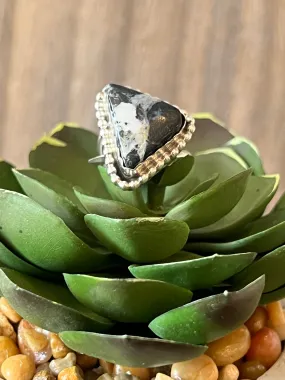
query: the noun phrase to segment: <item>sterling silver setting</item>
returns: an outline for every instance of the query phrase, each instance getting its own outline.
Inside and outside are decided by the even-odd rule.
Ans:
[[[104,165],[109,175],[112,182],[123,190],[133,190],[139,187],[148,181],[166,166],[170,164],[175,160],[179,153],[183,150],[195,131],[195,119],[185,111],[176,106],[184,118],[184,123],[180,131],[169,141],[133,169],[124,167],[123,161],[119,155],[114,134],[109,115],[107,97],[103,90],[97,94],[95,105],[96,115],[99,131],[99,138],[100,156],[90,159],[89,163]],[[120,169],[120,167],[123,168],[123,175]],[[169,103],[163,100],[165,103]]]

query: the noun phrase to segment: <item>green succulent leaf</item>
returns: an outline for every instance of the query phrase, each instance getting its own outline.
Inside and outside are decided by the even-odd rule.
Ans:
[[[263,164],[256,146],[250,141],[247,139],[243,137],[234,137],[234,138],[225,144],[230,147],[247,163],[248,167],[252,168],[254,174],[260,176],[265,174],[264,167],[263,169]]]
[[[31,199],[23,195],[5,190],[0,190],[0,239],[26,260],[39,267],[46,270],[58,272],[66,272],[77,273],[78,271],[87,272],[98,270],[112,264],[113,255],[108,254],[101,247],[91,248],[76,236],[64,223],[61,219],[47,210]]]
[[[243,252],[252,251],[250,252],[265,253],[285,243],[285,221],[284,221],[272,226],[268,222],[268,229],[265,224],[259,226],[259,219],[257,223],[251,227],[253,228],[247,231],[247,234],[237,240],[222,243],[214,242],[191,242],[187,244],[184,249],[193,252],[209,254],[214,253],[221,253],[225,254]],[[256,232],[254,230],[256,226]]]
[[[49,172],[44,171],[39,169],[34,169],[31,168],[27,169],[17,170],[13,169],[13,172],[17,179],[18,172],[20,173],[19,178],[22,178],[22,176],[25,176],[35,180],[52,190],[59,195],[69,200],[69,201],[83,212],[87,212],[86,211],[74,193],[73,189],[73,185],[57,176]]]
[[[225,128],[223,122],[219,121],[215,116],[209,113],[197,113],[192,115],[195,120],[196,130],[191,139],[186,146],[186,148],[189,152],[193,154],[202,151],[218,147],[223,145],[233,138],[234,136],[230,131]]]
[[[207,190],[207,185],[209,189],[213,183],[217,184],[225,181],[248,168],[242,159],[230,148],[218,148],[203,152],[202,152],[195,156],[194,160],[194,164],[190,172],[183,180],[172,186],[166,187],[163,204],[164,209],[168,210],[188,199],[197,192],[200,186],[202,186],[202,191]]]
[[[182,305],[190,301],[192,297],[191,291],[174,285],[159,281],[135,279],[122,279],[106,278],[83,275],[77,275],[65,274],[64,277],[69,289],[78,301],[98,314],[115,321],[127,323],[142,323],[149,322],[157,316],[169,310]]]
[[[285,192],[284,192],[276,203],[272,211],[278,211],[285,210]]]
[[[260,302],[261,305],[265,305],[276,301],[279,301],[285,298],[285,286],[284,286],[272,291],[267,293],[263,293]]]
[[[73,123],[68,122],[66,123],[61,123],[57,124],[55,128],[51,131],[50,136],[71,146],[75,149],[83,150],[88,157],[92,158],[100,154],[98,140],[98,136],[93,132],[83,128],[79,124]]]
[[[175,184],[183,179],[191,170],[194,163],[194,157],[190,155],[187,151],[182,151],[174,162],[170,165],[165,168],[162,174],[158,183],[157,182],[157,186],[161,187],[170,186]]]
[[[152,331],[158,336],[164,339],[175,339],[176,341],[195,344],[205,344],[224,336],[240,326],[251,316],[258,304],[265,284],[265,276],[262,276],[241,290],[234,292],[225,291],[224,293],[204,298],[170,311],[158,317],[151,322],[149,326]]]
[[[54,214],[61,218],[70,229],[76,233],[77,232],[83,234],[89,235],[90,231],[88,230],[84,221],[84,214],[87,213],[82,211],[82,205],[78,206],[79,202],[68,183],[65,181],[50,173],[42,171],[38,169],[27,169],[18,171],[14,170],[13,171],[19,183],[27,196],[35,201]]]
[[[196,195],[188,200],[172,209],[166,216],[166,218],[171,219],[180,220],[186,222],[190,228],[200,228],[206,226],[215,222],[231,211],[239,201],[245,191],[248,180],[251,173],[251,168],[238,174],[223,182],[213,186],[206,191]]]
[[[265,283],[264,292],[267,293],[273,291],[277,289],[285,284],[285,278],[284,273],[281,268],[285,268],[285,247],[284,245],[267,254],[258,260],[252,263],[242,271],[234,276],[231,281],[235,286],[240,287],[244,286],[251,282],[257,278],[264,274],[265,276]]]
[[[208,179],[199,181],[198,177],[195,177],[194,170],[193,171],[193,178],[188,176],[184,179],[175,185],[167,187],[165,189],[163,200],[163,206],[162,204],[163,209],[167,210],[166,212],[170,210],[184,201],[185,201],[191,197],[209,189],[217,180],[219,175],[216,173],[209,178]]]
[[[93,195],[104,198],[108,198],[109,196],[99,173],[97,166],[88,163],[89,159],[97,155],[97,136],[93,134],[89,131],[81,128],[70,126],[65,126],[60,134],[58,130],[49,136],[45,136],[39,141],[31,152],[29,158],[31,167],[50,172],[69,182],[74,186],[79,186],[87,192]],[[94,144],[94,153],[89,150],[85,144],[88,139]],[[64,136],[66,141],[59,139]]]
[[[227,147],[223,147],[221,148],[217,148],[197,153],[195,157],[195,162],[197,162],[197,168],[196,170],[200,167],[201,172],[199,176],[200,180],[205,180],[209,178],[218,172],[219,176],[217,182],[222,182],[239,173],[247,169],[248,169],[247,164],[243,161],[241,157],[236,154],[233,150]]]
[[[149,265],[133,265],[129,266],[129,270],[134,277],[139,278],[159,280],[192,290],[196,290],[208,288],[221,283],[235,274],[241,271],[253,262],[256,256],[256,253],[244,253],[229,255],[213,255],[209,257],[196,257],[197,255],[190,259],[186,259],[181,261],[168,262]]]
[[[58,333],[62,331],[77,330],[86,330],[100,332],[104,332],[108,330],[113,326],[112,322],[96,314],[79,303],[71,294],[65,286],[48,282],[28,276],[13,270],[1,268],[0,271],[0,290],[7,299],[9,303],[23,318],[36,325],[49,331]]]
[[[14,176],[12,171],[13,167],[9,162],[3,161],[0,158],[0,188],[8,190],[17,192],[22,193],[22,190]]]
[[[226,215],[215,223],[200,229],[190,231],[190,237],[192,238],[204,240],[228,238],[232,236],[239,236],[243,230],[244,226],[248,223],[261,216],[265,210],[268,204],[274,196],[278,188],[280,176],[278,175],[274,175],[270,176],[264,176],[260,177],[254,176],[250,176],[244,193],[237,205]]]
[[[151,213],[146,204],[143,194],[143,185],[139,188],[132,191],[127,191],[120,189],[117,185],[113,184],[105,168],[100,165],[98,168],[105,185],[109,193],[113,200],[125,203],[138,209],[142,212],[147,214]]]
[[[207,347],[203,346],[199,346],[181,343],[154,338],[149,338],[125,335],[112,335],[84,332],[72,331],[60,333],[60,337],[67,346],[73,350],[97,358],[103,358],[109,362],[125,366],[136,367],[157,367],[191,359],[201,355],[206,351]]]
[[[219,176],[217,172],[216,174],[212,174],[214,175],[208,179],[197,184],[189,193],[184,200],[186,200],[196,195],[208,190],[211,186],[215,183]]]
[[[58,277],[56,274],[42,270],[25,261],[16,255],[10,250],[2,243],[0,241],[0,265],[1,267],[5,267],[19,271],[25,274],[37,277],[43,279],[57,279]]]
[[[158,261],[179,252],[186,243],[189,233],[189,228],[186,223],[169,219],[153,217],[126,219],[114,219],[92,214],[85,215],[86,224],[103,245],[118,255],[129,261],[136,263],[146,263]]]
[[[79,200],[87,211],[89,213],[117,219],[125,219],[137,217],[141,217],[146,216],[140,210],[128,204],[117,201],[99,198],[93,197],[85,194],[80,190],[75,188],[74,191]]]
[[[250,223],[245,227],[244,232],[245,235],[251,235],[259,233],[276,226],[281,223],[285,221],[285,210],[280,210],[278,211],[273,211],[266,215]]]

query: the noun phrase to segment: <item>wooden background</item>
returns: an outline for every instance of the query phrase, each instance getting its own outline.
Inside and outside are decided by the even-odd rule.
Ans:
[[[260,149],[268,172],[280,172],[285,176],[285,0],[0,0],[0,155],[20,166],[27,165],[27,154],[34,141],[60,121],[75,121],[90,129],[95,127],[93,105],[96,92],[109,81],[129,85],[170,101],[190,111],[210,111],[239,133],[254,140]],[[285,188],[285,179],[281,185]]]

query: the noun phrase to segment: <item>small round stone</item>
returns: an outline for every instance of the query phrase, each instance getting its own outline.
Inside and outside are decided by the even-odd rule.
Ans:
[[[187,361],[174,363],[171,370],[171,378],[179,380],[218,380],[218,370],[216,365],[210,357],[206,355],[202,355],[198,357]]]
[[[25,320],[22,320],[18,327],[18,343],[20,350],[22,354],[28,355],[34,360],[35,364],[41,364],[47,362],[51,358],[52,354],[50,343],[48,337],[44,334],[36,330],[35,326],[31,324]]]
[[[280,326],[284,326],[285,324],[285,318],[281,302],[279,301],[275,302],[273,302],[268,304],[266,307],[268,314],[269,319],[273,328]]]
[[[250,333],[246,326],[243,325],[229,334],[219,339],[208,344],[208,349],[206,353],[208,355],[213,359],[217,366],[225,366],[231,364],[235,362],[244,356],[247,352],[250,346],[251,342],[250,337]]]
[[[276,331],[267,327],[260,330],[252,337],[250,347],[246,355],[246,359],[249,361],[258,361],[268,369],[276,362],[279,357],[281,353],[282,348],[280,339]]]
[[[36,367],[36,373],[43,371],[46,371],[50,373],[51,374],[50,368],[49,367],[49,363],[45,363],[41,364],[37,366]]]
[[[170,378],[169,376],[162,373],[157,373],[155,379],[156,380],[171,380],[171,376]]]
[[[57,376],[60,372],[67,368],[72,367],[76,365],[76,354],[72,352],[70,352],[63,358],[56,359],[51,361],[49,365],[52,374]]]
[[[116,365],[114,366],[113,375],[117,375],[123,373],[128,373],[141,379],[142,380],[149,380],[150,378],[150,369],[146,368],[130,367],[123,366],[119,365]]]
[[[255,380],[259,378],[261,376],[267,371],[266,367],[258,361],[249,361],[242,363],[240,366],[240,376],[243,378],[247,378],[251,380]]]
[[[99,359],[99,363],[100,365],[103,369],[105,373],[111,374],[113,373],[114,365],[115,364],[106,361],[102,359]]]
[[[11,338],[4,336],[0,336],[0,369],[2,364],[7,358],[19,354],[19,350],[15,343]],[[1,370],[0,372],[1,374]]]
[[[57,334],[53,333],[51,333],[50,336],[50,343],[52,352],[52,356],[56,359],[65,357],[71,351],[62,341]]]
[[[53,376],[50,372],[46,370],[44,370],[36,372],[35,377],[34,375],[33,380],[56,380],[55,376]]]
[[[19,355],[12,356],[6,359],[1,366],[1,370],[2,374],[6,380],[32,380],[36,370],[34,362],[31,357],[21,354],[17,354]]]
[[[58,375],[58,380],[84,380],[83,375],[84,377],[83,371],[76,366],[71,366],[73,367],[66,368],[61,371]]]
[[[268,319],[268,314],[265,308],[260,306],[258,307],[257,307],[253,314],[248,320],[245,324],[246,326],[249,330],[252,335],[253,335],[258,331],[264,327],[266,326]]]
[[[17,337],[13,327],[5,315],[1,312],[0,313],[0,336],[5,336],[10,338],[15,341],[17,340]]]
[[[0,299],[0,311],[13,323],[18,323],[23,318],[11,307],[6,298],[2,297]]]
[[[239,376],[239,371],[237,367],[233,364],[231,364],[224,366],[220,371],[218,380],[238,380]]]
[[[97,363],[98,359],[84,354],[81,354],[77,353],[76,355],[77,359],[76,361],[79,366],[84,370],[86,370],[94,368]]]

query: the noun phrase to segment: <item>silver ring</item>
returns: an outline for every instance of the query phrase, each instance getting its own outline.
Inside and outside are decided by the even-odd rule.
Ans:
[[[104,165],[110,177],[112,182],[124,190],[132,190],[137,188],[148,181],[166,166],[170,164],[184,148],[195,131],[195,119],[176,106],[129,87],[113,84],[108,84],[97,94],[95,106],[99,130],[99,142],[100,156],[90,159],[89,162]]]

